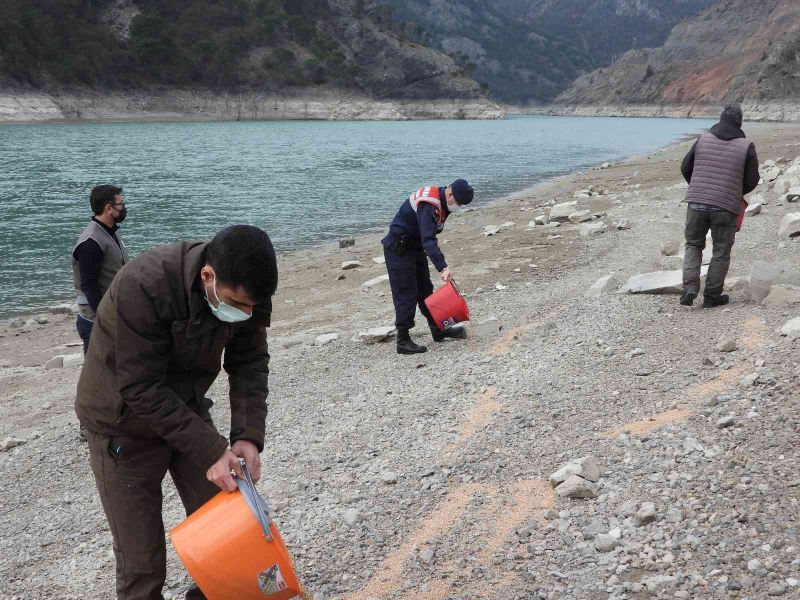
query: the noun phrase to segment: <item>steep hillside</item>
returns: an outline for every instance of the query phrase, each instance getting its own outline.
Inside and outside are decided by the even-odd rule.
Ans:
[[[629,49],[662,44],[675,24],[709,6],[715,0],[492,0],[382,0],[380,6],[398,33],[447,53],[472,76],[484,85],[494,97],[512,103],[541,102],[551,100],[570,85],[578,76],[598,67],[609,65],[617,57]]]
[[[365,9],[365,2],[357,0],[148,0],[59,0],[3,0],[0,4],[0,80],[7,86],[44,90],[65,86],[112,90],[175,87],[230,91],[249,89],[270,91],[321,86],[327,89],[348,89],[379,98],[480,98],[480,87],[448,56],[406,40],[381,26]]]
[[[614,106],[623,105],[674,106],[697,112],[729,102],[742,102],[754,106],[800,98],[800,4],[795,0],[722,0],[696,17],[676,26],[664,44],[660,48],[635,50],[627,53],[610,68],[597,70],[578,79],[570,89],[558,97],[555,103],[570,106]]]

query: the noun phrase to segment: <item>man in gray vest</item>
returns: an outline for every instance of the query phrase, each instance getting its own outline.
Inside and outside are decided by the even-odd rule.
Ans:
[[[111,185],[102,185],[94,188],[90,195],[90,205],[94,215],[89,223],[80,235],[72,251],[72,261],[74,285],[77,295],[78,315],[76,324],[78,332],[83,341],[83,349],[86,354],[97,309],[101,299],[110,286],[117,272],[128,260],[127,250],[118,232],[119,224],[124,221],[127,212],[121,188]]]
[[[743,114],[738,106],[728,106],[722,112],[720,122],[700,137],[683,160],[681,171],[689,186],[685,199],[688,204],[685,232],[685,254],[683,268],[683,293],[679,303],[690,307],[699,293],[702,258],[707,232],[711,232],[713,251],[705,284],[703,309],[728,304],[729,297],[722,293],[737,229],[737,217],[744,211],[743,196],[755,189],[759,182],[758,159],[754,144],[747,140],[742,130]]]

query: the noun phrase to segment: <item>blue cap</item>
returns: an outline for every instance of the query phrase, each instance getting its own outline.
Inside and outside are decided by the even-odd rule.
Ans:
[[[473,200],[474,194],[474,190],[465,179],[456,179],[451,185],[451,191],[455,199],[459,205],[468,205]]]

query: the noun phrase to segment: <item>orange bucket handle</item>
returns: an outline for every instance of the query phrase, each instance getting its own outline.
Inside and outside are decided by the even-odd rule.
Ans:
[[[245,461],[240,459],[240,463],[244,477],[243,479],[237,478],[237,483],[242,495],[261,526],[264,536],[267,541],[274,541],[270,527],[272,523],[268,507],[263,499],[259,494],[251,477]]]

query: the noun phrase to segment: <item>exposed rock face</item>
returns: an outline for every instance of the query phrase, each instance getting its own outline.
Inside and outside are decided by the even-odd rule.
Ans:
[[[609,68],[597,70],[578,79],[571,88],[556,98],[556,104],[571,106],[590,107],[621,107],[632,104],[632,110],[675,112],[692,115],[718,111],[719,104],[744,101],[745,117],[797,118],[799,110],[793,109],[790,114],[780,107],[784,100],[798,97],[800,90],[800,53],[800,4],[793,0],[765,0],[759,3],[748,0],[721,0],[697,16],[675,26],[662,47],[629,51]]]

